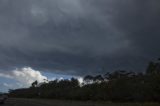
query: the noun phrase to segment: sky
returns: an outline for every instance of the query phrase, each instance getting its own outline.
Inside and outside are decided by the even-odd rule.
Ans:
[[[29,84],[35,80],[41,82],[45,79],[50,79],[61,76],[65,78],[69,78],[72,76],[83,76],[89,74],[102,74],[120,69],[138,72],[143,72],[149,61],[158,58],[160,53],[160,29],[160,1],[158,0],[0,0],[0,87],[1,85],[0,91],[5,91],[10,89],[29,86]]]

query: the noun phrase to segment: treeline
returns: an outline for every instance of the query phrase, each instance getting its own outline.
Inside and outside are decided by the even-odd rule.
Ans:
[[[35,81],[30,88],[11,90],[10,91],[10,96],[14,97],[27,98],[46,98],[59,99],[80,100],[94,100],[122,102],[142,102],[149,101],[153,102],[156,101],[156,102],[160,101],[160,62],[150,62],[147,68],[145,73],[140,73],[130,72],[123,70],[116,71],[111,73],[108,73],[104,75],[100,75],[94,76],[88,75],[84,77],[84,81],[81,85],[78,80],[74,78],[73,78],[69,80],[58,80],[50,81],[46,83],[39,84],[37,83],[39,82]]]

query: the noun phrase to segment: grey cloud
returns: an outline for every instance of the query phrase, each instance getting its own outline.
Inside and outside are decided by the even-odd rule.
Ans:
[[[81,75],[89,73],[94,74],[119,69],[138,70],[143,70],[146,63],[148,61],[159,56],[159,39],[160,39],[159,35],[160,9],[158,4],[160,3],[158,0],[144,0],[140,1],[136,0],[122,0],[120,1],[114,0],[65,0],[13,0],[15,1],[8,0],[1,0],[0,3],[0,63],[1,70],[8,70],[12,68],[28,66],[45,71],[61,72],[65,74],[77,74]],[[105,66],[105,70],[100,69]]]

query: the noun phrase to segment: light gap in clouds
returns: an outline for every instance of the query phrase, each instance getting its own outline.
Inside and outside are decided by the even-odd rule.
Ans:
[[[26,67],[22,68],[18,68],[9,72],[5,73],[4,71],[4,73],[0,73],[0,77],[2,77],[15,80],[16,81],[22,85],[22,86],[27,87],[31,85],[31,83],[37,80],[39,82],[43,82],[45,81],[43,80],[48,78],[40,73],[42,72],[33,69],[30,67]]]
[[[22,68],[18,68],[14,70],[7,72],[0,72],[0,79],[4,79],[1,81],[0,80],[0,85],[3,86],[0,90],[0,91],[4,91],[5,92],[9,89],[11,89],[22,88],[31,86],[32,83],[37,80],[39,82],[37,83],[42,83],[46,81],[46,80],[50,81],[58,79],[58,80],[62,80],[66,79],[70,80],[73,76],[69,75],[58,74],[43,72],[35,70],[30,67],[26,67]],[[81,77],[75,76],[74,78],[78,79],[79,83],[81,84],[83,82],[83,78]]]

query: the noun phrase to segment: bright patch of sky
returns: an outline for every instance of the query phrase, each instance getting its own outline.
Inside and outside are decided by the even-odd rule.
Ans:
[[[60,79],[64,78],[62,79],[69,79],[73,77],[74,76],[69,75],[65,75],[56,73],[44,72],[40,72],[45,76],[47,76],[48,80]]]
[[[83,83],[83,79],[82,77],[67,75],[59,74],[55,73],[43,72],[35,70],[30,67],[23,67],[25,68],[21,68],[13,70],[8,73],[2,72],[0,72],[0,92],[8,92],[9,89],[14,89],[27,87],[31,86],[31,83],[37,80],[40,83],[46,81],[44,80],[49,80],[49,81],[57,79],[61,80],[64,79],[71,79],[72,77],[77,78],[81,85],[82,81]]]

